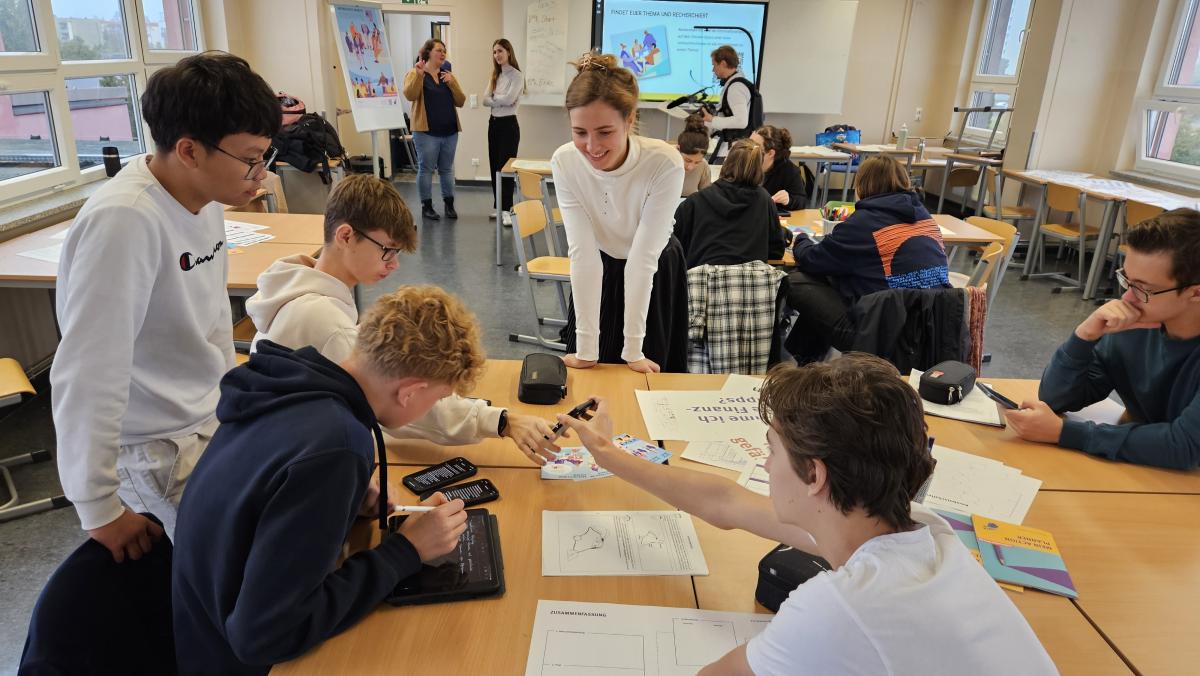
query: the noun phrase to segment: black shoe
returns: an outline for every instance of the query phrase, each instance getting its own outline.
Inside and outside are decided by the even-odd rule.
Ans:
[[[454,206],[454,197],[444,198],[444,209],[447,219],[457,219],[458,215]]]
[[[422,217],[431,220],[440,220],[440,217],[432,205],[432,200],[422,200]]]

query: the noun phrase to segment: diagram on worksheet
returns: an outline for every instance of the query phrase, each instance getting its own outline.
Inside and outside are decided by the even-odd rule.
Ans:
[[[690,676],[763,631],[771,619],[769,615],[723,612],[690,609],[540,600],[538,605],[526,670],[526,676],[607,676],[611,675]]]
[[[565,512],[543,511],[543,576],[629,575],[706,575],[707,567],[691,517],[685,513],[674,511],[618,512]]]

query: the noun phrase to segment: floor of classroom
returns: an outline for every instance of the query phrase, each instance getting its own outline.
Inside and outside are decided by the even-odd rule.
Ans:
[[[535,322],[526,281],[515,273],[511,229],[504,229],[504,266],[494,265],[494,222],[487,218],[492,209],[491,191],[481,185],[457,188],[458,220],[421,223],[418,253],[403,258],[399,269],[386,281],[362,291],[364,309],[378,296],[404,284],[435,284],[461,296],[477,315],[489,357],[515,360],[542,348],[508,341],[509,333],[530,333]],[[1046,281],[1021,281],[1019,269],[1008,270],[988,319],[985,348],[992,356],[983,373],[994,377],[1037,378],[1057,346],[1095,307],[1080,300],[1078,293],[1051,294],[1053,283]],[[65,508],[0,524],[0,674],[16,674],[31,612],[41,589],[57,565],[85,538],[72,509]],[[55,450],[48,383],[43,375],[35,383],[41,392],[0,419],[0,459],[40,448]],[[61,491],[54,462],[15,468],[15,481],[23,501],[58,495]],[[396,185],[410,206],[419,207],[415,183],[401,182]],[[551,288],[539,290],[539,307],[549,313],[557,305]],[[956,267],[965,271],[969,264],[961,258]],[[0,503],[9,498],[0,486]]]

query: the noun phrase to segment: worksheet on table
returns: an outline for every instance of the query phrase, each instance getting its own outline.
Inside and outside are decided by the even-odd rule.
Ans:
[[[542,511],[542,575],[547,576],[668,575],[708,575],[708,568],[690,515],[676,511]]]

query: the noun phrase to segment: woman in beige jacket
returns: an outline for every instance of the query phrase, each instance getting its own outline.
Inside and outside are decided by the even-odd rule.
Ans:
[[[420,48],[418,61],[404,77],[403,94],[412,104],[411,122],[418,166],[418,188],[422,206],[422,217],[434,221],[440,218],[432,204],[432,172],[437,170],[447,218],[456,219],[457,215],[454,206],[454,157],[461,127],[456,110],[464,105],[466,98],[446,61],[446,47],[442,41],[430,38]]]

